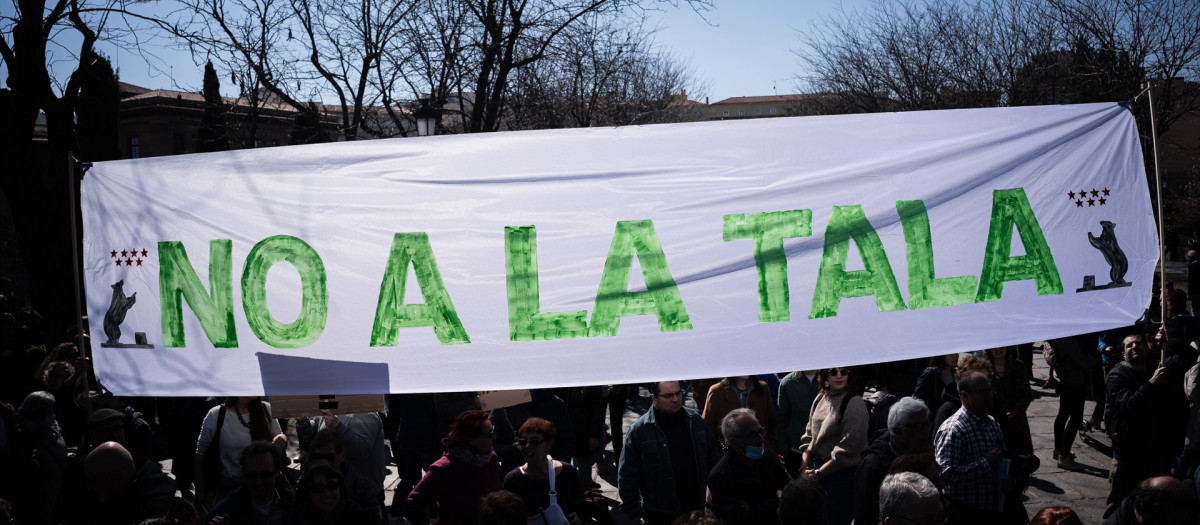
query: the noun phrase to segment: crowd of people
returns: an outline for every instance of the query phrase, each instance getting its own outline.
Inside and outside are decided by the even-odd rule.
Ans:
[[[388,395],[388,411],[276,419],[269,401],[258,397],[123,399],[108,392],[89,375],[87,334],[67,333],[58,344],[40,330],[33,311],[12,312],[0,294],[0,375],[0,523],[43,524],[126,523],[287,524],[408,522],[414,524],[538,523],[557,524],[612,523],[616,514],[639,524],[709,523],[742,524],[1081,524],[1072,509],[1054,506],[1029,515],[1021,498],[1039,464],[1026,413],[1032,400],[1032,359],[1045,358],[1053,371],[1047,382],[1058,394],[1052,457],[1060,469],[1083,470],[1072,450],[1078,431],[1107,432],[1114,448],[1105,524],[1196,523],[1200,508],[1196,484],[1200,476],[1200,322],[1189,313],[1188,292],[1167,285],[1154,299],[1165,302],[1165,318],[1153,303],[1142,321],[1123,329],[926,359],[717,379],[665,380],[649,384],[534,389],[528,402],[483,412],[475,392]],[[595,480],[597,474],[616,477],[619,512],[614,512]],[[391,503],[385,500],[384,482],[392,463],[400,476]],[[626,428],[625,415],[630,409],[641,416]],[[1084,415],[1084,401],[1091,395],[1096,410]],[[162,470],[163,459],[171,459],[170,475]]]

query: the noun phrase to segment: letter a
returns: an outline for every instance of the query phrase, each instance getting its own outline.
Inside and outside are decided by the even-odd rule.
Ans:
[[[631,315],[656,314],[662,332],[692,330],[692,325],[676,284],[668,268],[666,258],[651,221],[618,221],[598,290],[588,336],[616,336],[621,317]],[[629,274],[632,268],[632,259],[636,255],[640,264],[647,290],[635,292],[628,291]]]
[[[370,346],[393,346],[397,344],[399,328],[432,326],[439,341],[443,344],[470,343],[469,338],[449,297],[434,258],[427,234],[423,232],[410,233],[396,233],[381,285]],[[411,263],[416,278],[426,304],[404,304],[407,270]]]
[[[976,302],[995,301],[1001,298],[1005,282],[1034,279],[1038,295],[1063,294],[1062,284],[1053,256],[1023,188],[994,191],[992,213]],[[1010,256],[1014,225],[1019,233],[1026,255],[1022,256]]]

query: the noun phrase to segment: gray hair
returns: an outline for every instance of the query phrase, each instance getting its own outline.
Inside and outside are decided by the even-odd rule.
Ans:
[[[740,421],[745,417],[753,418],[757,421],[754,410],[746,408],[740,408],[731,411],[722,418],[721,425],[722,434],[727,442],[731,436],[742,434]]]
[[[940,499],[940,491],[929,479],[920,474],[912,472],[903,472],[886,476],[879,489],[879,521],[882,525],[885,517],[900,517],[909,509],[923,501]]]
[[[922,401],[914,397],[908,396],[901,398],[890,408],[887,419],[887,425],[888,429],[905,428],[909,423],[918,417],[927,420],[929,419],[929,409]]]

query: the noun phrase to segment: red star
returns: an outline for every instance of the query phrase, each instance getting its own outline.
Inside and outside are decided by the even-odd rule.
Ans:
[[[1075,201],[1077,207],[1082,207],[1082,201]]]
[[[1110,195],[1110,191],[1106,188],[1105,187],[1102,191],[1104,196],[1106,197]]]
[[[1087,191],[1081,189],[1079,193],[1079,194],[1081,197],[1085,197],[1087,193]]]
[[[1074,200],[1075,196],[1075,194],[1073,191],[1069,191],[1068,194],[1069,200]]]
[[[1093,199],[1088,199],[1088,202],[1087,200],[1089,207],[1090,207],[1094,206],[1096,201]]]
[[[1099,200],[1100,205],[1104,205],[1106,203],[1106,199],[1102,197]]]
[[[120,253],[123,258],[127,256],[127,252],[126,250],[122,250]]]
[[[127,258],[125,262],[125,265],[128,266],[132,266],[133,263],[132,260]]]
[[[1099,192],[1097,190],[1093,189],[1091,192],[1092,197],[1097,197],[1099,196]]]
[[[146,249],[142,249],[141,252],[141,256],[143,257],[147,257],[148,253]]]
[[[115,262],[117,266],[121,266],[123,261],[121,259],[117,259]]]
[[[111,253],[110,258],[115,258],[117,254],[117,253],[114,249]]]
[[[142,266],[143,259],[139,258],[135,260],[137,266]]]

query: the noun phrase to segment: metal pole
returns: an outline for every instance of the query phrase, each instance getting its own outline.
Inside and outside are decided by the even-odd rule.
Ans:
[[[72,151],[68,151],[67,156],[68,200],[69,198],[72,263],[72,270],[74,285],[75,319],[77,332],[81,337],[84,333],[83,320],[83,310],[81,302],[82,292],[80,273],[82,269],[79,248],[79,238],[77,225],[78,217],[76,193],[78,184],[81,179],[77,174],[78,165]],[[85,388],[90,385],[89,371],[85,365],[82,375]],[[89,348],[79,348],[80,353],[91,360]],[[84,340],[79,336],[80,341]]]
[[[1160,281],[1160,317],[1162,324],[1160,329],[1163,334],[1163,343],[1160,347],[1160,364],[1165,360],[1165,348],[1168,336],[1165,327],[1167,316],[1165,290],[1166,279],[1165,274],[1165,241],[1164,226],[1165,218],[1163,214],[1162,184],[1159,169],[1159,160],[1155,111],[1153,100],[1153,88],[1152,81],[1147,81],[1147,90],[1151,128],[1151,133],[1157,202],[1159,249]]]

